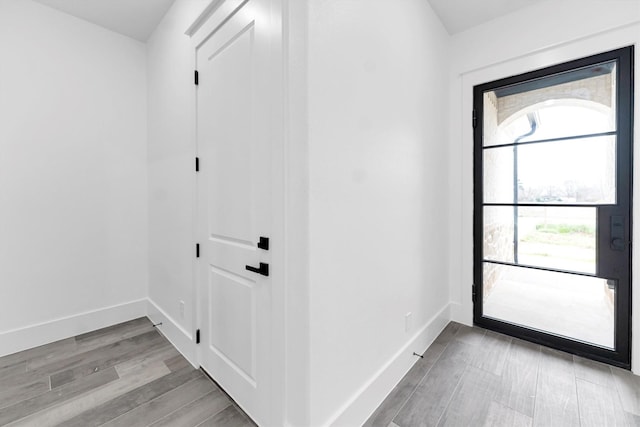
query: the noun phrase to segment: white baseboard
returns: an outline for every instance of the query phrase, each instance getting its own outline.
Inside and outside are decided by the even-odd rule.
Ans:
[[[157,328],[171,343],[196,369],[200,367],[197,355],[197,348],[193,334],[180,326],[177,322],[150,299],[147,299],[147,306],[146,313],[148,318],[155,324],[162,323]]]
[[[192,334],[182,328],[171,317],[147,297],[139,300],[85,312],[0,333],[0,357],[36,347],[131,320],[146,316],[154,323],[163,323],[157,328],[186,359],[195,367],[199,367],[195,342]]]
[[[145,316],[147,312],[147,298],[81,313],[0,333],[0,357],[60,340]]]
[[[422,329],[418,332],[373,375],[354,395],[347,403],[340,408],[327,424],[333,426],[351,426],[362,425],[418,360],[412,352],[424,352],[431,344],[449,322],[451,316],[449,303],[432,317]]]
[[[453,302],[450,303],[451,311],[451,320],[468,326],[473,326],[473,305],[466,306],[462,304]]]

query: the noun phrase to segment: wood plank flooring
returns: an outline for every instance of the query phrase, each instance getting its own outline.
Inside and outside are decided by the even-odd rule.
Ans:
[[[626,371],[481,329],[450,323],[371,417],[364,426],[396,427],[435,426],[640,426],[640,378]],[[95,426],[124,427],[255,426],[228,396],[202,372],[193,368],[152,325],[146,317],[0,358],[0,426]]]
[[[640,378],[627,371],[478,328],[472,328],[451,322],[373,414],[364,426],[371,427],[476,426],[550,426],[570,427],[640,426]]]
[[[220,388],[202,372],[193,368],[152,325],[146,317],[0,358],[0,426],[124,426],[128,427],[157,426],[210,426],[249,427],[255,425]],[[599,391],[585,388],[583,392],[590,396]]]

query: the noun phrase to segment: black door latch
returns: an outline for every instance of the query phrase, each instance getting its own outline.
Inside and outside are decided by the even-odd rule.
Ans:
[[[257,245],[258,248],[261,249],[265,250],[269,250],[269,238],[261,236]]]

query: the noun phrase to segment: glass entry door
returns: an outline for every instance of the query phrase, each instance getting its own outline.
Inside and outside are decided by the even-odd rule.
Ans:
[[[474,87],[474,321],[484,327],[627,368],[630,364],[630,276],[632,116],[632,69],[633,48],[629,47]]]

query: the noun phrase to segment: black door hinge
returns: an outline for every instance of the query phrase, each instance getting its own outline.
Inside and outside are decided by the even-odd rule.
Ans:
[[[200,344],[200,329],[197,329],[196,332],[196,344]]]
[[[196,244],[196,258],[199,258],[200,256],[200,245],[198,244]]]
[[[195,171],[198,172],[199,172],[200,167],[199,166],[199,157],[196,157],[195,160]]]
[[[476,111],[474,108],[472,116],[472,125],[474,129],[477,127],[477,118]]]
[[[474,283],[472,286],[472,302],[475,303],[476,301],[476,286]]]
[[[195,70],[194,73],[194,81],[195,85],[199,85],[199,74],[197,70]]]

